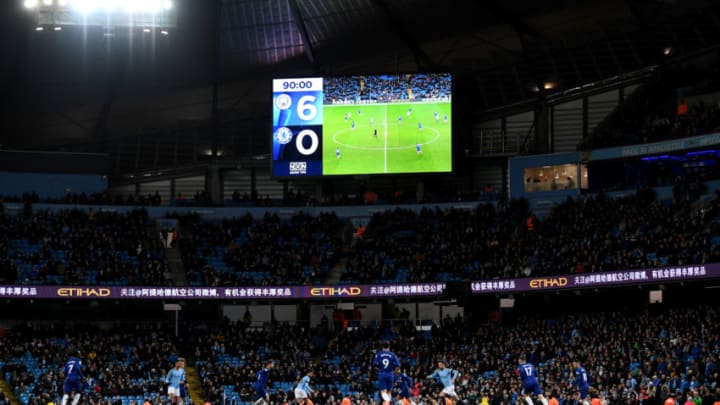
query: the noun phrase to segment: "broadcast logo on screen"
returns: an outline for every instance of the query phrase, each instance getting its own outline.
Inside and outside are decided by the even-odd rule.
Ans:
[[[302,175],[307,174],[307,162],[289,162],[289,174],[292,175]]]

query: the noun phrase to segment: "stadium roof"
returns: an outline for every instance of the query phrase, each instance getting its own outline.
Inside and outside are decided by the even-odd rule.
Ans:
[[[166,35],[144,35],[117,28],[110,36],[98,30],[68,27],[59,32],[34,30],[35,21],[18,0],[1,3],[8,11],[1,18],[3,101],[0,143],[7,148],[63,148],[67,150],[98,151],[128,155],[126,167],[163,166],[194,160],[214,143],[208,135],[212,114],[213,82],[219,83],[217,145],[228,157],[266,153],[270,77],[306,74],[342,74],[375,72],[450,71],[468,79],[462,83],[472,90],[474,112],[534,97],[532,87],[546,80],[566,87],[644,67],[661,53],[658,44],[666,44],[683,53],[718,43],[720,24],[713,0],[551,0],[541,1],[455,0],[448,2],[433,0],[176,0],[178,25]],[[155,158],[137,157],[151,145]]]

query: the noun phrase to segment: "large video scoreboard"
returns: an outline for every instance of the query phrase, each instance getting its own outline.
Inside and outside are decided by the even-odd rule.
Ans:
[[[404,74],[395,75],[295,78],[273,80],[272,162],[274,176],[285,177],[334,175],[445,172],[452,171],[452,82],[450,74]]]

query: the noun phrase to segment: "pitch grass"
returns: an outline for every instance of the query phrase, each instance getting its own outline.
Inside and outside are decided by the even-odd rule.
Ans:
[[[451,105],[448,101],[435,103],[401,103],[366,105],[323,105],[323,175],[403,173],[446,172],[452,171]],[[421,143],[422,154],[418,154],[416,150],[416,143]],[[336,148],[340,148],[340,160],[336,156]],[[439,116],[439,121],[433,116],[436,111]],[[373,136],[373,129],[377,129],[377,137]],[[409,117],[407,114],[409,108],[413,108]],[[449,121],[443,122],[446,114]],[[423,129],[417,128],[420,122]],[[354,130],[351,122],[355,123]]]

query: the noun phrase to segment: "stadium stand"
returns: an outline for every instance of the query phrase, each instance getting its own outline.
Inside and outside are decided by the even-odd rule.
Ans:
[[[401,283],[411,281],[449,281],[502,278],[603,271],[694,263],[706,263],[720,258],[718,247],[718,196],[706,205],[692,205],[682,192],[674,202],[657,201],[650,190],[640,191],[631,197],[612,199],[602,194],[571,199],[553,209],[546,218],[539,219],[519,201],[499,205],[497,209],[490,205],[480,205],[474,210],[422,210],[418,215],[410,210],[399,209],[374,214],[361,239],[356,241],[344,275],[344,282]]]
[[[340,239],[341,223],[335,214],[329,213],[313,217],[303,214],[297,214],[286,220],[274,215],[267,214],[261,219],[256,220],[249,216],[215,222],[202,222],[196,217],[183,217],[183,229],[188,229],[190,236],[179,241],[185,266],[188,270],[190,283],[196,285],[276,285],[317,284],[324,282],[326,276],[339,257],[341,245]]]
[[[575,404],[570,361],[577,358],[590,374],[594,394],[609,404],[662,403],[668,396],[702,398],[703,402],[712,403],[720,394],[720,372],[717,361],[720,345],[716,331],[720,313],[715,306],[679,306],[646,313],[632,314],[617,312],[598,313],[578,311],[546,317],[523,316],[511,325],[478,324],[459,318],[446,318],[428,331],[417,331],[412,322],[400,321],[343,330],[332,336],[325,330],[279,324],[257,329],[241,322],[212,325],[201,323],[187,328],[188,337],[182,344],[199,371],[206,398],[211,403],[250,404],[255,373],[268,358],[278,361],[271,378],[272,403],[282,403],[292,399],[291,391],[299,377],[311,369],[315,371],[314,384],[322,393],[313,399],[319,403],[336,404],[342,396],[354,393],[359,400],[373,398],[375,389],[370,363],[379,341],[390,339],[403,367],[418,385],[417,403],[430,404],[440,390],[434,382],[425,379],[440,358],[463,374],[456,384],[460,397],[470,403],[517,404],[520,387],[516,373],[517,359],[522,353],[539,368],[541,385],[547,393],[553,392],[563,405]],[[76,326],[69,341],[66,329],[16,327],[8,333],[0,346],[3,372],[24,404],[43,404],[52,399],[60,378],[58,371],[64,361],[62,348],[79,342],[87,362],[88,383],[85,388],[90,403],[99,403],[100,398],[124,405],[147,398],[159,398],[163,387],[162,379],[178,354],[179,341],[165,330],[139,326],[101,331]]]
[[[30,211],[19,215],[0,215],[0,266],[2,277],[6,283],[29,285],[157,285],[168,284],[169,277],[161,243],[147,228],[149,224],[147,214],[140,209],[126,215],[115,213],[72,210],[54,214],[47,211],[34,212]]]

